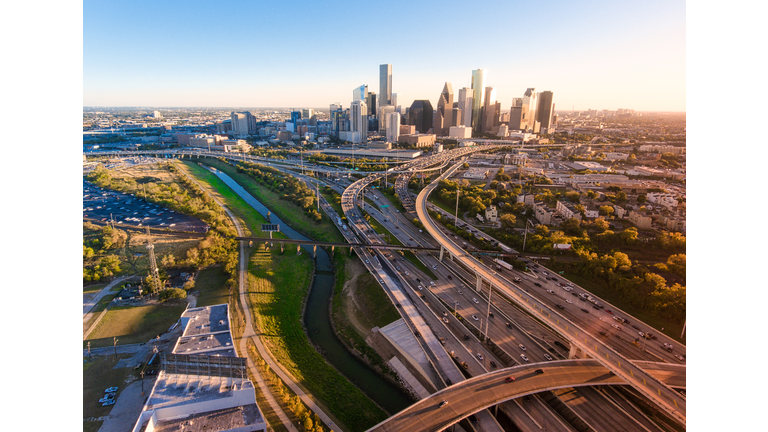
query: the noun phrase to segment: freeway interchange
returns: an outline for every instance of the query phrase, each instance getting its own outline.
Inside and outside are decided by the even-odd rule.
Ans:
[[[504,386],[503,380],[490,378],[509,370],[562,367],[563,362],[589,361],[592,369],[614,374],[604,383],[628,385],[680,423],[685,425],[685,397],[673,389],[685,380],[685,347],[600,299],[601,309],[575,295],[585,291],[540,266],[529,271],[495,270],[491,256],[474,257],[454,241],[451,232],[434,221],[427,212],[427,197],[442,178],[447,178],[461,166],[464,157],[473,152],[488,150],[498,146],[461,148],[418,159],[386,172],[373,172],[354,183],[345,178],[347,171],[333,167],[307,166],[244,156],[225,156],[231,159],[268,164],[308,182],[326,184],[341,194],[346,225],[321,196],[321,204],[365,265],[380,283],[429,360],[432,395],[377,426],[373,430],[421,430],[420,426],[391,428],[406,411],[412,420],[422,422],[437,412],[452,412],[448,420],[436,422],[437,431],[469,416],[477,422],[461,422],[465,429],[486,430],[503,430],[488,408],[495,405],[522,430],[575,430],[561,419],[533,390],[524,402],[517,392],[508,398],[489,396],[494,403],[467,404],[459,398],[438,410],[443,392],[462,394],[459,390],[473,380],[488,379],[496,386]],[[389,243],[366,221],[363,212],[383,226],[406,247],[428,248],[433,251],[413,249],[413,255],[434,275],[434,279],[396,251],[380,249]],[[384,195],[368,185],[391,176],[396,192],[406,210],[417,215],[424,227],[421,231],[403,214],[395,210]],[[408,179],[416,172],[436,172],[442,173],[416,197],[407,188]],[[580,411],[571,404],[573,410],[596,428],[609,422],[617,411],[608,411],[603,415]],[[573,389],[592,404],[610,406],[605,395],[601,396],[586,388]],[[545,388],[579,387],[583,385],[575,375]],[[659,373],[660,365],[674,368],[672,379]],[[197,152],[176,151],[175,156],[215,156]],[[641,338],[639,332],[656,334],[657,340]],[[319,177],[305,177],[298,170],[315,172]],[[414,420],[413,409],[422,409],[420,419]],[[614,315],[630,321],[625,324],[614,321]],[[663,344],[675,345],[672,353],[663,348]],[[651,424],[636,430],[654,430]]]

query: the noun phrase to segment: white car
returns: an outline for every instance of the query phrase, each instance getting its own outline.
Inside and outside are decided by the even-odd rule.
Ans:
[[[682,356],[677,354],[675,354],[675,358],[676,358],[681,361],[683,361],[686,359]]]
[[[479,319],[476,315],[472,315],[473,320],[478,321]]]
[[[547,359],[549,361],[553,361],[554,359],[548,354],[544,354],[545,359]]]
[[[555,294],[555,292],[553,290],[549,289],[547,291],[548,293]]]
[[[573,304],[573,301],[569,300],[571,299],[566,299],[566,302],[570,304]]]
[[[407,271],[404,273],[407,275],[409,275],[409,272]]]
[[[621,331],[621,327],[620,326],[616,324],[612,324],[612,327],[616,328],[617,330]]]
[[[483,359],[484,361],[484,358],[482,354],[480,353],[476,353],[476,355],[478,358],[478,359],[482,361]]]
[[[524,351],[526,351],[527,350],[525,346],[523,344],[519,344],[519,348]]]
[[[524,354],[520,354],[520,356],[525,362],[529,362],[529,361],[528,357]]]
[[[472,299],[474,303],[479,304],[479,301],[475,298]]]

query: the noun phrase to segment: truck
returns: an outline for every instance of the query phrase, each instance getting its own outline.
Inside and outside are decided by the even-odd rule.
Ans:
[[[512,252],[512,249],[505,245],[501,243],[498,243],[498,245],[503,251],[508,253]]]
[[[495,258],[494,261],[497,265],[497,267],[502,267],[508,270],[512,270],[513,268],[514,267],[510,264],[504,261],[497,258]]]

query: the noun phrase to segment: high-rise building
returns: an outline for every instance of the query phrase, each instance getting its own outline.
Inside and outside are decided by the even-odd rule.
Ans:
[[[380,64],[379,103],[380,106],[389,105],[396,105],[393,101],[392,84],[392,64]]]
[[[393,143],[397,142],[399,138],[400,126],[400,114],[396,112],[389,112],[386,116],[386,138],[387,142]]]
[[[367,102],[368,96],[368,86],[366,85],[360,85],[362,86],[356,87],[353,91],[353,101],[360,101]]]
[[[483,69],[472,70],[472,76],[471,87],[474,91],[474,95],[472,107],[472,128],[474,133],[479,134],[482,128],[481,121],[481,109],[484,105],[483,90],[485,87],[485,75]]]
[[[239,136],[249,135],[255,124],[255,117],[249,112],[232,112],[231,117],[232,131],[234,135]]]
[[[314,109],[310,109],[302,109],[301,112],[301,118],[304,119],[308,120],[312,118],[314,114]]]
[[[353,101],[350,107],[350,130],[353,132],[359,132],[360,142],[366,142],[368,130],[367,112],[368,112],[365,100],[356,100],[358,101]]]
[[[455,125],[450,123],[452,119],[453,99],[453,93],[451,84],[447,81],[438,99],[433,125],[434,133],[438,136],[446,136],[450,127]]]
[[[429,100],[415,100],[412,104],[408,112],[408,124],[414,125],[418,133],[425,134],[432,128],[433,114],[433,108]]]
[[[379,133],[385,134],[388,128],[389,114],[395,112],[395,108],[391,105],[384,106],[380,106],[378,109],[377,116],[379,120]],[[399,122],[399,116],[398,119]]]
[[[392,93],[390,105],[395,106],[397,112],[400,112],[399,105],[398,107],[397,100],[397,95],[396,93]]]
[[[510,131],[515,130],[522,130],[523,104],[523,98],[513,98],[512,105],[510,109],[510,117],[508,125],[508,128]]]
[[[472,121],[473,92],[473,89],[464,87],[459,90],[458,103],[458,107],[461,113],[462,117],[460,121],[457,125],[463,125],[461,126],[471,127]]]
[[[523,101],[523,115],[521,123],[521,130],[528,131],[533,131],[533,133],[538,133],[537,116],[537,93],[535,92],[535,88],[528,88],[524,94]]]
[[[491,132],[494,128],[494,123],[498,123],[498,116],[496,113],[496,90],[492,87],[485,87],[483,111],[482,112],[482,125],[481,132],[486,133]]]
[[[552,116],[554,111],[553,96],[553,91],[543,91],[538,94],[538,99],[539,97],[537,118],[540,125],[540,133],[551,133],[550,129],[552,129]]]
[[[369,92],[367,97],[366,102],[368,106],[368,115],[371,116],[376,116],[377,100],[376,93],[374,92]]]

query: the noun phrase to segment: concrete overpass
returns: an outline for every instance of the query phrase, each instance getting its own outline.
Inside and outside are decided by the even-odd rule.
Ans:
[[[425,398],[368,430],[368,432],[401,431],[438,431],[443,430],[472,414],[503,402],[523,396],[556,389],[600,385],[628,385],[624,380],[613,374],[596,360],[565,360],[545,363],[529,364],[499,370],[465,380],[448,387]],[[685,388],[685,366],[662,363],[644,362],[643,366],[645,370],[674,387]],[[505,377],[514,376],[515,382],[505,383]],[[534,371],[540,369],[545,373],[537,375]],[[448,402],[442,407],[438,406],[443,401]]]
[[[470,255],[440,230],[427,212],[427,197],[437,187],[438,181],[451,175],[461,165],[457,163],[439,178],[421,191],[417,198],[416,208],[419,219],[431,236],[439,242],[444,250],[440,254],[441,261],[446,251],[451,258],[477,274],[478,286],[484,281],[495,287],[501,295],[513,302],[544,323],[569,339],[573,355],[580,351],[584,355],[597,360],[616,374],[683,424],[686,420],[686,398],[636,365],[594,336],[542,302],[532,294],[509,282],[493,276],[492,271],[480,261]]]

